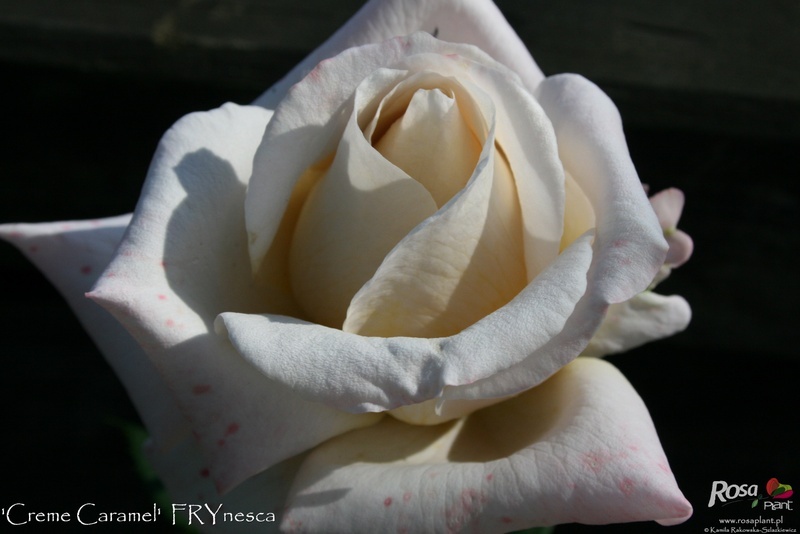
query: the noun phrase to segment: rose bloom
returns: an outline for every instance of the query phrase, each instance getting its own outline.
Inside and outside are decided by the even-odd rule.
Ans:
[[[132,216],[81,222],[2,226],[2,236],[20,246],[62,291],[123,381],[151,436],[145,451],[176,502],[224,503],[226,511],[276,511],[284,530],[303,532],[502,532],[569,522],[596,524],[648,520],[674,525],[690,517],[691,507],[678,489],[644,404],[622,375],[599,357],[675,333],[686,327],[691,313],[683,298],[659,296],[650,289],[690,256],[691,240],[676,227],[684,201],[679,190],[667,190],[649,200],[630,160],[617,109],[595,85],[577,75],[544,76],[495,6],[487,0],[412,1],[374,0],[292,72],[250,106],[232,105],[185,117],[165,134],[155,155],[138,205]]]

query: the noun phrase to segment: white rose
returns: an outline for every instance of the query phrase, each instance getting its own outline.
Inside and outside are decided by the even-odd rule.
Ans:
[[[161,140],[134,216],[77,223],[66,233],[61,224],[3,226],[2,235],[25,249],[36,243],[34,259],[67,296],[126,385],[152,437],[147,452],[177,502],[225,502],[227,510],[279,512],[284,530],[334,532],[437,532],[471,530],[498,532],[566,522],[602,523],[654,519],[666,524],[685,521],[692,509],[678,489],[643,403],[618,371],[601,360],[577,356],[622,350],[684,328],[689,309],[680,297],[659,297],[647,288],[688,256],[685,245],[667,259],[666,231],[673,243],[680,209],[662,199],[649,203],[630,160],[616,108],[597,87],[575,74],[545,78],[494,5],[487,1],[403,2],[371,1],[340,31],[252,106],[229,105],[182,119]],[[112,313],[130,335],[82,294],[94,281],[84,266],[105,270],[88,296]]]

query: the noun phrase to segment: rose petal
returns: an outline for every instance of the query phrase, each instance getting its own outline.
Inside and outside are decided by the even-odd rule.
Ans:
[[[592,258],[590,233],[572,243],[553,263],[508,304],[459,333],[447,338],[365,337],[287,317],[223,312],[217,320],[218,332],[227,335],[242,357],[266,375],[308,399],[353,412],[388,410],[403,405],[419,403],[441,395],[446,385],[462,385],[495,375],[527,358],[538,362],[525,387],[530,387],[545,379],[576,356],[584,346],[573,347],[567,339],[555,348],[550,340],[558,335],[573,312],[573,307],[586,290],[586,273]],[[497,397],[520,391],[503,392],[504,382],[496,382]]]
[[[282,527],[290,531],[298,524],[303,532],[437,532],[470,530],[484,532],[500,532],[571,522],[594,524],[650,520],[675,523],[687,519],[693,510],[676,485],[645,405],[624,377],[612,365],[600,360],[579,358],[542,385],[508,401],[475,413],[463,421],[431,427],[410,426],[389,418],[375,426],[335,438],[314,450],[304,462],[291,491]]]
[[[665,296],[649,291],[645,291],[622,303],[612,304],[602,324],[582,354],[588,356],[601,356],[625,351],[651,341],[670,336],[682,331],[688,326],[691,318],[691,310],[687,302],[680,296]]]
[[[595,246],[594,275],[589,286],[596,296],[608,303],[623,302],[648,286],[663,263],[667,248],[661,228],[642,187],[628,151],[618,111],[611,100],[595,85],[581,76],[567,74],[548,77],[534,93],[552,121],[558,139],[559,153],[565,169],[576,181],[592,204],[595,212],[597,232]]]
[[[400,35],[408,35],[418,31],[425,31],[445,41],[471,44],[477,46],[521,76],[529,90],[533,90],[544,77],[525,46],[493,2],[489,0],[446,0],[434,2],[422,0],[372,0],[366,4],[343,26],[332,36],[299,64],[286,76],[257,99],[254,104],[274,109],[286,95],[292,86],[303,78],[320,62],[332,57],[349,48],[384,41]]]
[[[223,311],[285,310],[283,302],[273,300],[272,281],[253,277],[247,255],[247,241],[242,210],[246,181],[251,172],[252,158],[270,114],[261,108],[226,105],[222,109],[187,116],[166,133],[154,158],[139,204],[117,255],[90,295],[113,313],[142,345],[174,395],[208,458],[210,472],[221,492],[270,466],[342,432],[375,422],[374,417],[357,417],[307,402],[252,370],[227,343],[211,332],[214,316]]]
[[[693,241],[689,235],[678,229],[666,234],[666,238],[669,248],[669,250],[664,264],[674,268],[680,266],[686,262],[691,256],[694,248]]]
[[[145,354],[135,341],[109,313],[86,298],[85,294],[92,286],[108,264],[130,220],[130,214],[106,219],[29,224],[0,224],[0,236],[18,247],[45,275],[64,297],[121,381],[149,432],[157,448],[167,450],[183,439],[188,432],[188,425],[176,406],[172,396]]]
[[[290,256],[291,281],[294,294],[312,321],[339,329],[345,321],[347,309],[353,296],[375,271],[392,248],[419,223],[437,210],[436,204],[425,187],[382,157],[366,140],[357,120],[358,115],[388,83],[391,87],[404,72],[384,70],[376,73],[359,86],[354,111],[346,127],[331,166],[308,196],[293,235]]]
[[[651,204],[658,218],[661,228],[665,231],[675,230],[683,209],[685,201],[685,196],[681,190],[674,188],[663,190],[649,198]]]
[[[665,260],[665,266],[672,268],[678,267],[687,261],[691,257],[693,250],[693,242],[690,236],[676,228],[684,206],[685,198],[681,190],[674,188],[669,188],[650,197],[651,204],[657,216],[669,246],[668,254]],[[662,280],[669,274],[669,270],[658,280]]]
[[[402,117],[393,123],[375,146],[380,154],[424,186],[430,193],[439,208],[465,186],[477,163],[482,146],[464,120],[457,101],[454,95],[447,95],[439,88],[417,90],[412,97]]]
[[[567,173],[565,175],[565,198],[564,231],[562,235],[561,248],[565,248],[577,238],[588,230],[596,226],[596,220],[593,207],[581,188],[572,176]]]
[[[469,183],[442,209],[423,223],[391,250],[371,280],[361,288],[351,302],[342,330],[369,336],[441,337],[455,334],[509,302],[526,285],[526,274],[523,254],[521,217],[513,177],[503,159],[494,151],[494,131],[492,127],[480,158],[480,163]],[[492,116],[487,118],[493,126],[494,120]]]

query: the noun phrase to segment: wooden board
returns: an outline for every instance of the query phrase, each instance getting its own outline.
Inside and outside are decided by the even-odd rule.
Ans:
[[[800,137],[800,2],[793,0],[604,0],[499,0],[497,2],[546,73],[577,72],[597,82],[616,100],[627,122],[716,131]],[[335,30],[363,3],[359,0],[320,1],[316,0],[17,0],[0,0],[0,60],[229,85],[250,90],[256,96]]]

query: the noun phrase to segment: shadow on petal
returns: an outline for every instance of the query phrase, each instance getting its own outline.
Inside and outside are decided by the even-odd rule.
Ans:
[[[201,149],[185,155],[173,169],[187,195],[175,209],[168,223],[163,255],[165,273],[171,289],[205,321],[209,331],[213,331],[213,319],[222,311],[265,311],[264,295],[253,287],[254,283],[247,251],[247,236],[244,223],[244,202],[246,186],[239,179],[231,163],[207,149]]]
[[[540,385],[509,400],[474,413],[468,416],[448,455],[449,462],[487,462],[509,457],[515,453],[545,439],[557,427],[569,404],[568,395],[560,381],[549,380]]]

